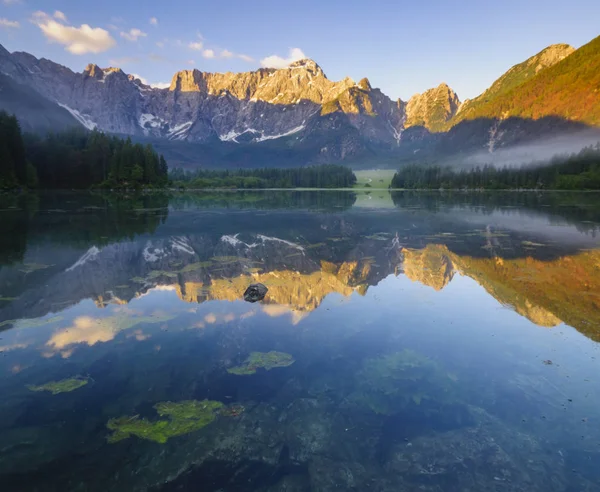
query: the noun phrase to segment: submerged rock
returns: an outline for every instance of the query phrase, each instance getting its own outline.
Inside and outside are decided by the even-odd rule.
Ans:
[[[253,303],[262,300],[268,292],[268,288],[264,284],[260,283],[255,283],[257,284],[252,284],[248,287],[244,293],[244,300]]]

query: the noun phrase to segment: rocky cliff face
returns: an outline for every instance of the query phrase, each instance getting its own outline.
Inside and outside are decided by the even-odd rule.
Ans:
[[[460,106],[460,101],[456,93],[446,84],[442,83],[436,88],[428,90],[422,94],[415,94],[408,102],[406,108],[407,118],[405,127],[419,126],[424,127],[434,132],[442,131],[445,127],[447,122],[456,114]]]
[[[414,96],[408,101],[393,100],[371,85],[368,79],[331,81],[313,60],[300,60],[283,69],[263,69],[242,73],[207,73],[196,70],[184,70],[175,74],[168,89],[154,88],[117,68],[101,68],[91,63],[80,74],[48,60],[20,52],[10,53],[0,46],[0,71],[66,110],[86,128],[150,139],[172,164],[240,167],[262,165],[269,162],[292,166],[383,157],[396,160],[437,159],[465,153],[482,154],[485,163],[489,153],[545,137],[581,131],[586,124],[595,126],[600,119],[596,95],[599,37],[576,51],[570,45],[553,45],[510,69],[479,97],[461,104],[457,95],[446,83]],[[201,150],[195,145],[181,145],[172,141],[203,145]],[[32,117],[18,111],[22,121]],[[9,109],[0,99],[0,108]],[[590,142],[598,137],[594,132]]]
[[[243,73],[207,73],[196,70],[184,70],[175,74],[168,89],[159,89],[148,86],[117,68],[103,68],[89,64],[81,74],[44,59],[38,59],[26,53],[9,53],[3,48],[0,52],[0,70],[16,80],[31,87],[66,109],[85,127],[116,133],[198,143],[227,142],[235,144],[254,143],[283,139],[290,146],[301,143],[319,133],[318,142],[324,144],[316,150],[324,159],[345,157],[357,153],[368,143],[389,147],[397,145],[405,121],[404,106],[372,88],[368,80],[364,79],[357,85],[350,77],[337,82],[329,80],[321,68],[313,60],[300,60],[283,69],[264,69]],[[344,127],[346,139],[339,139],[336,131]],[[331,141],[323,137],[323,131],[332,135]]]

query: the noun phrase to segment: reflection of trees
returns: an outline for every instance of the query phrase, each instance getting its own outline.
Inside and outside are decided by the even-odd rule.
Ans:
[[[0,221],[2,232],[0,235],[0,265],[10,264],[22,261],[26,250],[28,238],[29,222],[32,216],[36,213],[38,206],[38,201],[36,195],[20,195],[4,194],[0,196]]]
[[[356,199],[355,193],[347,191],[251,191],[221,192],[183,193],[171,195],[170,204],[174,209],[183,209],[189,207],[215,208],[254,209],[309,209],[331,211],[338,211],[351,208]]]
[[[161,194],[122,196],[118,195],[63,194],[58,193],[46,194],[36,195],[3,195],[0,199],[0,222],[4,233],[0,239],[0,264],[9,264],[22,261],[27,245],[48,241],[87,247],[91,244],[100,245],[125,239],[131,239],[138,235],[154,232],[159,224],[164,223],[168,215],[169,196]]]
[[[491,214],[495,212],[516,214],[515,208],[525,212],[537,211],[549,216],[550,221],[566,220],[582,232],[596,233],[600,220],[600,202],[596,193],[560,193],[514,192],[510,193],[494,192],[468,192],[452,191],[434,192],[412,191],[395,191],[390,193],[394,203],[398,208],[409,209],[420,208],[429,211],[437,212],[450,209],[454,207],[464,208],[482,215]]]

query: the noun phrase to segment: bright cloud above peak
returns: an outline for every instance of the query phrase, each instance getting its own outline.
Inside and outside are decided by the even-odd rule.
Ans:
[[[125,39],[132,42],[136,42],[141,37],[146,37],[147,35],[146,33],[137,28],[133,28],[126,32],[121,32],[120,35]]]
[[[211,59],[215,58],[215,54],[214,50],[210,49],[205,49],[202,54],[204,58]]]
[[[57,21],[47,14],[41,11],[36,11],[32,16],[32,22],[38,26],[49,41],[65,45],[66,50],[73,54],[80,55],[91,53],[101,53],[106,51],[115,46],[116,42],[109,32],[101,28],[94,28],[87,24],[83,24],[79,27],[66,25],[66,17],[62,12],[58,11],[54,12],[54,17],[61,20],[63,23]]]
[[[53,15],[54,17],[55,18],[64,22],[67,22],[67,18],[65,14],[63,12],[56,10]]]
[[[202,50],[203,46],[204,46],[202,42],[198,41],[199,42],[190,42],[188,45],[188,46],[191,50],[198,51]]]
[[[284,68],[288,66],[292,63],[299,60],[307,58],[303,51],[299,48],[291,48],[287,58],[284,58],[277,55],[272,55],[265,58],[261,60],[261,66],[268,68]]]

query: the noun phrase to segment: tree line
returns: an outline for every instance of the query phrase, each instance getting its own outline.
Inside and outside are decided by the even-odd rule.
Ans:
[[[487,165],[466,170],[459,170],[436,165],[425,166],[414,164],[405,166],[395,173],[391,183],[391,188],[410,189],[551,189],[564,190],[600,190],[600,142],[594,146],[586,147],[578,153],[567,156],[557,156],[548,163],[542,164],[533,164],[517,167],[505,167],[499,168],[492,165]]]
[[[204,188],[252,189],[271,188],[343,188],[352,187],[356,182],[356,177],[350,168],[340,165],[322,165],[288,169],[267,168],[259,169],[221,170],[206,170],[202,169],[191,172],[176,168],[171,171],[169,176],[174,186],[199,189]]]
[[[102,132],[74,129],[59,133],[52,133],[45,136],[30,134],[23,135],[16,117],[0,111],[0,189],[9,189],[19,187],[61,189],[85,189],[94,186],[112,188],[162,187],[168,184],[168,166],[163,156],[156,153],[151,145],[134,144],[130,138],[124,139],[106,135]]]

